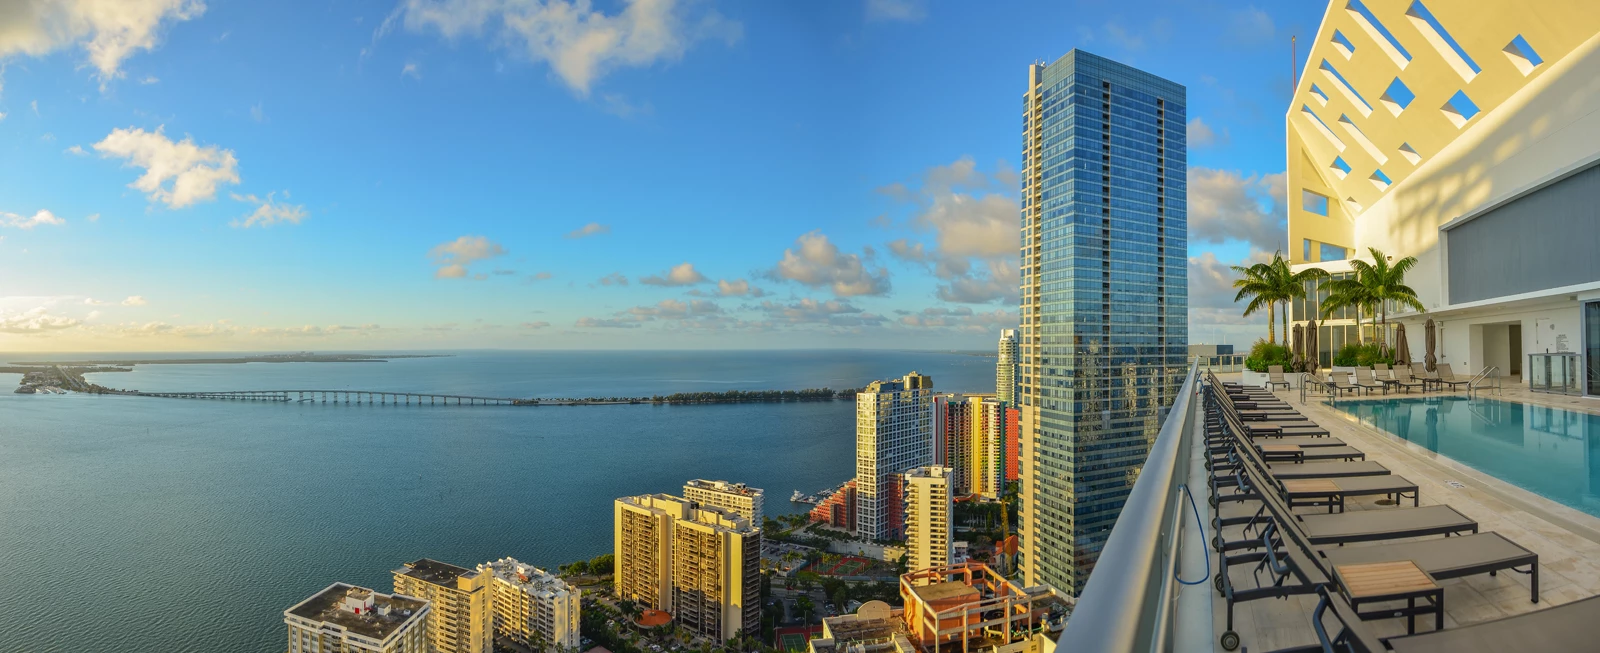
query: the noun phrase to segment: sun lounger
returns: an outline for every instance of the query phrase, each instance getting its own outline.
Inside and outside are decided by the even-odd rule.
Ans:
[[[1446,535],[1478,532],[1478,523],[1447,505],[1434,505],[1429,507],[1398,508],[1386,510],[1367,510],[1343,513],[1299,515],[1297,521],[1312,545],[1321,545],[1355,543],[1434,535]]]
[[[1387,393],[1387,386],[1377,381],[1374,376],[1373,370],[1364,369],[1358,369],[1355,373],[1355,385],[1364,389],[1369,395],[1373,390],[1377,390]]]
[[[1365,391],[1361,386],[1350,383],[1346,373],[1334,373],[1329,375],[1328,380],[1329,386],[1341,393],[1359,393]]]
[[[1365,496],[1392,496],[1397,500],[1408,497],[1413,499],[1413,507],[1420,504],[1418,485],[1401,476],[1389,474],[1372,476],[1282,480],[1279,484],[1281,492],[1290,508],[1304,506],[1327,506],[1330,513],[1337,505],[1339,512],[1343,512],[1347,498]]]
[[[1261,452],[1263,459],[1271,461],[1292,458],[1302,461],[1329,460],[1365,460],[1365,453],[1355,448],[1347,446],[1319,447],[1303,447],[1291,444],[1281,444],[1271,440],[1264,440],[1256,443],[1257,450]],[[1290,453],[1291,448],[1296,451]]]
[[[1319,554],[1334,568],[1344,565],[1410,560],[1435,580],[1442,580],[1486,573],[1492,574],[1505,569],[1531,574],[1531,597],[1534,602],[1538,602],[1538,555],[1496,533],[1486,532],[1466,536],[1369,546],[1319,549]],[[1520,571],[1518,567],[1530,567],[1529,571]]]
[[[1600,597],[1592,597],[1578,601],[1515,616],[1411,636],[1393,638],[1387,641],[1394,653],[1504,653],[1514,651],[1520,653],[1564,653],[1570,651],[1592,650],[1600,633]]]
[[[1445,385],[1449,385],[1452,391],[1457,389],[1458,386],[1466,386],[1470,384],[1470,379],[1465,380],[1459,379],[1454,375],[1450,364],[1446,363],[1442,363],[1438,365],[1438,377],[1437,381],[1441,386]]]
[[[1438,377],[1436,373],[1427,371],[1426,366],[1422,363],[1413,363],[1411,367],[1411,373],[1414,378],[1425,383],[1425,387],[1438,383]]]
[[[1258,443],[1287,444],[1299,446],[1303,448],[1322,447],[1344,447],[1345,443],[1341,439],[1324,436],[1294,436],[1266,435],[1256,440]]]
[[[1403,389],[1407,392],[1413,388],[1418,388],[1426,391],[1426,384],[1424,381],[1413,378],[1409,368],[1403,367],[1396,367],[1393,371],[1394,378],[1385,382],[1387,384],[1398,389]]]
[[[1276,479],[1280,481],[1299,479],[1332,478],[1364,476],[1378,476],[1390,474],[1390,470],[1379,463],[1372,461],[1360,461],[1358,462],[1312,462],[1296,464],[1288,463],[1271,463],[1267,465],[1269,473]]]

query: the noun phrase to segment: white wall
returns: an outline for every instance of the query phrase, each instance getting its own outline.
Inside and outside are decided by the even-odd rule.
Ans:
[[[1509,322],[1520,322],[1522,326],[1522,367],[1526,367],[1526,354],[1565,351],[1577,352],[1581,350],[1581,302],[1564,299],[1522,310],[1485,308],[1468,316],[1435,317],[1435,322],[1440,334],[1439,363],[1450,363],[1457,375],[1472,375],[1488,365],[1499,365],[1504,376],[1510,371]],[[1426,353],[1423,321],[1413,318],[1404,319],[1413,361],[1422,362]]]

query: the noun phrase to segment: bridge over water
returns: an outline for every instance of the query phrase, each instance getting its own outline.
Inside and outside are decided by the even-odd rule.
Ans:
[[[455,406],[484,405],[538,406],[541,402],[536,399],[528,399],[421,393],[352,390],[252,390],[246,391],[162,392],[129,391],[124,395],[186,399],[198,399],[292,403],[359,404],[407,406],[451,405]]]

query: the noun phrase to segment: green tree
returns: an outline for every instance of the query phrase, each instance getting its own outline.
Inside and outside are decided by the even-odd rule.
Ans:
[[[814,603],[810,597],[805,594],[796,599],[795,604],[796,609],[800,611],[803,619],[803,623],[810,624],[809,618],[815,607]]]
[[[1406,257],[1391,263],[1388,256],[1376,248],[1368,248],[1374,260],[1373,264],[1357,259],[1350,262],[1351,266],[1370,300],[1377,310],[1380,321],[1380,342],[1384,350],[1388,352],[1387,310],[1390,303],[1412,309],[1420,313],[1427,311],[1418,298],[1415,290],[1405,284],[1405,274],[1418,263],[1417,257]]]
[[[1242,276],[1233,282],[1233,287],[1239,289],[1233,302],[1237,303],[1248,297],[1250,300],[1243,312],[1243,316],[1249,316],[1264,308],[1268,311],[1269,343],[1276,343],[1276,324],[1275,311],[1277,302],[1282,298],[1278,290],[1271,281],[1272,270],[1270,264],[1258,263],[1247,267],[1235,265],[1231,269]]]
[[[601,575],[613,573],[614,568],[614,554],[608,553],[596,557],[588,562],[589,572],[596,575]]]

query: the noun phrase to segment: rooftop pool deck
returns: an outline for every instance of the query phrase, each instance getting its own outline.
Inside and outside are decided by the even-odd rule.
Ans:
[[[1418,485],[1422,506],[1447,504],[1479,523],[1481,532],[1495,531],[1539,555],[1540,603],[1531,603],[1528,575],[1505,573],[1444,580],[1446,629],[1551,607],[1600,594],[1600,516],[1600,470],[1600,433],[1600,400],[1530,392],[1509,378],[1502,393],[1466,402],[1464,392],[1435,392],[1339,399],[1334,406],[1317,396],[1301,404],[1299,390],[1279,390],[1276,395],[1350,446]],[[1310,618],[1317,598],[1303,595],[1235,605],[1235,630],[1250,652],[1316,644]],[[1384,637],[1405,634],[1405,618],[1365,621],[1373,632]],[[1214,628],[1218,635],[1225,630],[1226,603],[1212,591]],[[1383,497],[1349,498],[1347,510],[1390,509],[1376,502]],[[1236,585],[1254,586],[1249,569],[1234,567],[1229,575]],[[1223,530],[1227,539],[1238,539],[1240,526]],[[1418,632],[1428,632],[1432,625],[1419,618]],[[1239,382],[1239,374],[1224,374],[1222,380]],[[1324,512],[1324,508],[1300,508],[1299,513]],[[1403,436],[1383,430],[1392,427]]]

